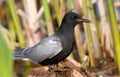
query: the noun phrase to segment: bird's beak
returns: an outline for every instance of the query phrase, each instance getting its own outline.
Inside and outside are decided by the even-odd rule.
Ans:
[[[87,19],[81,18],[77,19],[78,22],[83,22],[90,23],[91,21]]]

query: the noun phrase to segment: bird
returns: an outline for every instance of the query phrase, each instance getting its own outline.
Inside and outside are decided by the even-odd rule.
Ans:
[[[39,64],[43,65],[43,66],[56,64],[60,62],[69,56],[73,49],[75,45],[74,30],[74,29],[76,25],[84,22],[88,23],[92,22],[90,20],[83,18],[82,17],[77,14],[79,13],[71,12],[67,12],[64,16],[61,23],[59,28],[55,31],[55,33],[50,36],[49,36],[45,38],[41,41],[35,45],[31,47],[20,49],[16,50],[14,54],[14,58],[18,60],[18,59],[25,60],[30,60]]]

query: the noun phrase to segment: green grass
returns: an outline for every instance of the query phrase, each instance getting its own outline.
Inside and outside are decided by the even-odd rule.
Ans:
[[[115,12],[113,1],[114,0],[106,0],[106,3],[109,17],[110,25],[112,36],[114,44],[115,51],[116,55],[115,53],[117,60],[118,67],[119,73],[119,77],[120,75],[120,38],[118,28],[117,21],[116,17]]]
[[[0,77],[13,77],[13,56],[12,55],[13,55],[12,52],[6,43],[5,40],[1,31],[1,28],[0,28]],[[0,26],[1,27],[1,26]]]

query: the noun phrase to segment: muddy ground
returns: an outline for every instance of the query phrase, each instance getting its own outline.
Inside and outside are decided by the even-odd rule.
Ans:
[[[109,58],[109,59],[102,60],[96,68],[84,67],[80,64],[73,60],[69,59],[69,60],[67,59],[63,61],[58,64],[58,67],[53,66],[55,67],[54,68],[50,70],[49,71],[47,66],[42,66],[35,63],[32,63],[20,61],[15,61],[14,66],[15,70],[14,68],[14,77],[26,77],[24,76],[31,77],[118,77],[118,73],[117,69],[118,70],[116,62],[112,59]]]

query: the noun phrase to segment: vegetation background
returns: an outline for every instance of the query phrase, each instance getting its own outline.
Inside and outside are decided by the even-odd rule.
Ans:
[[[83,17],[91,20],[92,22],[88,24],[83,23],[83,24],[78,25],[75,29],[76,48],[70,56],[70,59],[73,59],[78,62],[85,65],[83,66],[86,67],[90,67],[93,69],[96,69],[101,70],[97,67],[107,62],[110,64],[107,60],[112,59],[112,60],[116,65],[114,67],[117,67],[116,71],[118,71],[116,76],[120,75],[120,36],[119,32],[120,30],[119,26],[120,20],[120,1],[118,0],[0,0],[0,77],[13,77],[14,74],[13,69],[14,61],[13,57],[14,49],[28,47],[32,46],[39,42],[46,37],[49,36],[54,33],[57,29],[58,28],[65,13],[71,11],[77,12],[79,15]],[[25,67],[24,71],[25,73],[21,76],[25,77],[28,76],[26,72],[28,72],[29,71],[31,67],[31,63],[29,62],[24,62],[24,65],[30,67]],[[84,61],[85,57],[88,57],[84,64]],[[111,75],[112,77],[114,71],[113,70]],[[89,72],[93,73],[92,72],[93,70]],[[110,68],[112,68],[112,67],[111,65]]]

